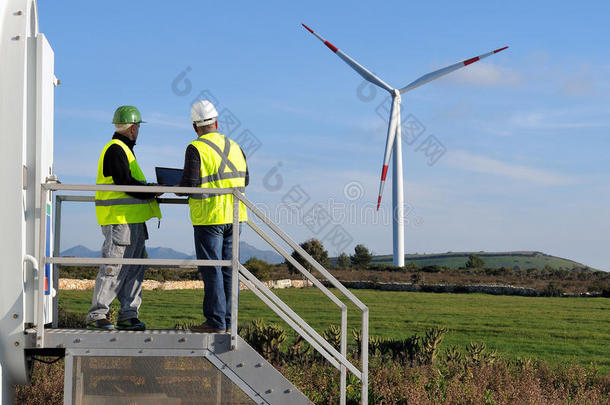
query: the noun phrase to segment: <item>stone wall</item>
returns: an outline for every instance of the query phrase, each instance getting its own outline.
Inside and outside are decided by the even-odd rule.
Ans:
[[[386,283],[366,281],[345,281],[341,283],[346,287],[352,289],[373,289],[390,291],[453,293],[482,293],[496,295],[541,296],[537,289],[505,285],[434,285],[403,283]],[[203,289],[203,281],[172,281],[160,282],[146,279],[143,283],[143,289],[150,290]],[[308,288],[313,286],[309,280],[294,280],[284,279],[263,282],[269,289],[294,288]],[[93,290],[95,280],[67,279],[59,279],[59,290]],[[562,296],[597,297],[602,294],[589,292],[580,294],[562,294]],[[326,280],[320,280],[326,287],[332,287],[331,283]],[[240,290],[247,289],[241,282]]]
[[[353,289],[374,289],[390,291],[430,292],[445,293],[482,293],[498,295],[539,296],[539,292],[535,289],[522,287],[516,287],[508,285],[470,285],[466,286],[460,285],[432,285],[404,283],[387,283],[364,281],[346,281],[342,283],[345,287]],[[328,287],[332,286],[329,282],[325,280],[321,282]]]
[[[203,289],[203,281],[168,281],[162,282],[151,280],[145,280],[143,283],[143,290],[168,290],[191,289]],[[59,290],[89,290],[94,288],[95,280],[65,279],[59,278]],[[263,282],[269,289],[294,288],[304,288],[311,287],[312,283],[307,280],[293,280],[286,279],[282,280],[276,280]],[[241,282],[240,284],[240,290],[248,289]]]

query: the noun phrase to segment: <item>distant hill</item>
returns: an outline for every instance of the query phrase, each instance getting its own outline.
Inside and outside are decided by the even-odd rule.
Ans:
[[[280,255],[272,251],[259,249],[243,241],[240,244],[240,260],[242,263],[246,261],[251,257],[255,257],[273,264],[277,264],[284,261]],[[150,258],[175,259],[187,259],[194,258],[194,255],[190,255],[170,248],[160,247],[147,247],[147,251]],[[94,251],[82,245],[78,245],[61,252],[61,256],[82,257],[100,257],[100,251]]]
[[[160,247],[148,247],[146,248],[149,258],[160,259],[190,259],[192,256],[188,254],[180,252],[170,248]]]
[[[280,255],[274,251],[268,250],[262,250],[255,247],[245,242],[240,242],[240,260],[242,263],[253,257],[260,259],[273,264],[278,264],[284,262],[284,258]]]
[[[405,264],[411,262],[420,266],[436,265],[451,268],[457,268],[464,267],[466,262],[471,254],[475,254],[483,259],[485,263],[485,267],[492,268],[499,268],[503,267],[524,269],[533,268],[542,269],[547,265],[554,268],[563,268],[567,269],[578,268],[587,268],[588,266],[571,260],[550,255],[535,251],[486,252],[482,251],[480,252],[450,252],[438,254],[409,254],[405,255]],[[392,264],[392,255],[380,255],[373,258],[372,263],[381,264]],[[592,271],[597,269],[590,268]]]
[[[67,257],[100,257],[100,251],[94,251],[82,245],[78,245],[63,251],[59,254],[62,256]]]

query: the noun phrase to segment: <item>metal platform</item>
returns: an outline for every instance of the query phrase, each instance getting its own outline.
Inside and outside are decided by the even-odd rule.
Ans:
[[[65,383],[65,404],[96,403],[101,404],[125,401],[137,399],[139,403],[192,403],[184,397],[168,397],[165,391],[151,394],[149,388],[145,397],[136,383],[129,383],[134,377],[149,374],[148,385],[161,389],[164,381],[180,379],[182,374],[179,369],[159,365],[174,362],[178,359],[185,359],[179,363],[191,370],[186,374],[200,378],[193,380],[197,389],[216,381],[208,395],[200,392],[197,403],[226,403],[226,398],[233,398],[232,403],[281,404],[307,404],[311,403],[298,389],[243,340],[239,336],[235,349],[231,350],[229,334],[196,333],[174,330],[120,331],[93,331],[82,329],[46,329],[45,349],[65,349],[66,356]],[[111,386],[117,388],[103,390],[101,395],[96,382],[113,378]],[[236,385],[251,401],[246,402],[234,398],[240,397],[233,391]],[[125,385],[134,387],[131,392]],[[192,386],[187,391],[194,393]],[[97,381],[91,383],[93,375]]]
[[[38,298],[34,303],[34,321],[26,331],[24,348],[28,351],[67,354],[66,373],[66,390],[78,387],[82,390],[68,391],[76,399],[81,394],[87,396],[87,400],[66,403],[87,403],[106,404],[98,398],[100,393],[95,381],[89,386],[83,382],[91,370],[107,370],[99,365],[117,363],[123,357],[134,359],[134,371],[130,375],[133,385],[142,383],[138,375],[150,375],[152,369],[162,373],[160,381],[167,382],[168,367],[164,364],[170,362],[172,356],[181,360],[198,358],[206,360],[199,366],[216,368],[258,403],[308,403],[307,399],[237,335],[239,283],[244,285],[286,323],[339,372],[339,404],[347,404],[347,372],[359,379],[362,405],[366,405],[368,400],[368,336],[369,310],[363,303],[237,189],[224,189],[153,186],[86,185],[68,184],[47,181],[41,184],[40,217],[45,215],[45,202],[55,196],[55,226],[40,221],[39,246],[46,246],[50,229],[56,243],[51,254],[40,247],[37,258],[31,257]],[[260,226],[251,219],[245,223],[290,263],[334,304],[340,312],[340,345],[336,348],[244,266],[239,261],[239,233],[233,233],[232,260],[191,260],[60,257],[61,202],[94,202],[93,195],[64,195],[63,192],[93,193],[98,191],[108,191],[201,194],[233,194],[233,227],[239,226],[240,203],[244,205],[252,217],[260,219]],[[144,332],[112,332],[77,330],[62,330],[39,328],[49,320],[57,328],[58,301],[54,300],[52,308],[45,307],[46,286],[52,285],[39,269],[53,268],[53,280],[57,281],[58,266],[95,265],[112,263],[163,266],[189,265],[198,266],[230,266],[232,273],[232,314],[230,335],[196,334],[183,331],[156,330]],[[294,250],[360,312],[362,338],[360,342],[360,360],[354,363],[347,355],[348,327],[348,305],[319,280],[282,245],[280,240]],[[148,385],[132,403],[171,403],[149,396],[160,394],[155,385]],[[129,384],[119,379],[113,380],[112,386],[118,391],[128,389]],[[207,391],[193,403],[175,396],[182,404],[199,403],[213,395]],[[183,198],[165,198],[162,203],[184,204],[188,201]],[[192,376],[202,379],[194,366]],[[98,358],[96,365],[88,360]],[[167,357],[165,363],[159,360],[163,356]],[[180,384],[189,376],[183,375]]]

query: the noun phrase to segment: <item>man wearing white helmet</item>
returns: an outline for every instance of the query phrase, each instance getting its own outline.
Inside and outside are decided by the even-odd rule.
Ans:
[[[218,114],[213,104],[207,100],[199,100],[192,105],[191,116],[193,128],[199,137],[187,145],[183,175],[179,186],[186,187],[217,188],[240,188],[243,192],[250,181],[245,155],[237,143],[218,132]],[[194,236],[197,259],[218,260],[232,260],[233,216],[233,194],[220,195],[190,194],[189,199],[190,217],[194,227]],[[211,266],[198,266],[204,282],[203,314],[207,321],[190,329],[194,332],[213,333],[229,332],[231,324],[231,309],[232,275],[231,267]],[[239,206],[239,222],[247,221],[246,207],[240,201]]]

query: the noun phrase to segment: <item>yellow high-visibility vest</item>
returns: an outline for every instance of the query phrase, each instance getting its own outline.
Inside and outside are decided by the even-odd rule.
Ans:
[[[245,190],[245,180],[247,168],[245,158],[239,145],[225,136],[217,132],[211,132],[203,135],[190,143],[198,150],[201,164],[200,171],[202,188],[240,188],[243,194]],[[233,194],[222,195],[204,194],[190,194],[189,199],[190,215],[193,225],[204,225],[227,224],[233,222]],[[243,203],[239,201],[239,222],[247,221],[247,210]]]
[[[159,206],[155,198],[144,200],[135,198],[123,192],[115,191],[97,191],[95,195],[95,207],[98,224],[103,225],[133,223],[141,223],[154,217],[161,218],[161,214]],[[117,139],[113,139],[103,148],[98,164],[98,168],[96,184],[115,184],[113,180],[112,176],[104,176],[103,169],[105,153],[111,145],[119,145],[124,151],[127,157],[131,174],[134,179],[141,181],[146,182],[146,178],[140,169],[133,153],[125,143]]]

